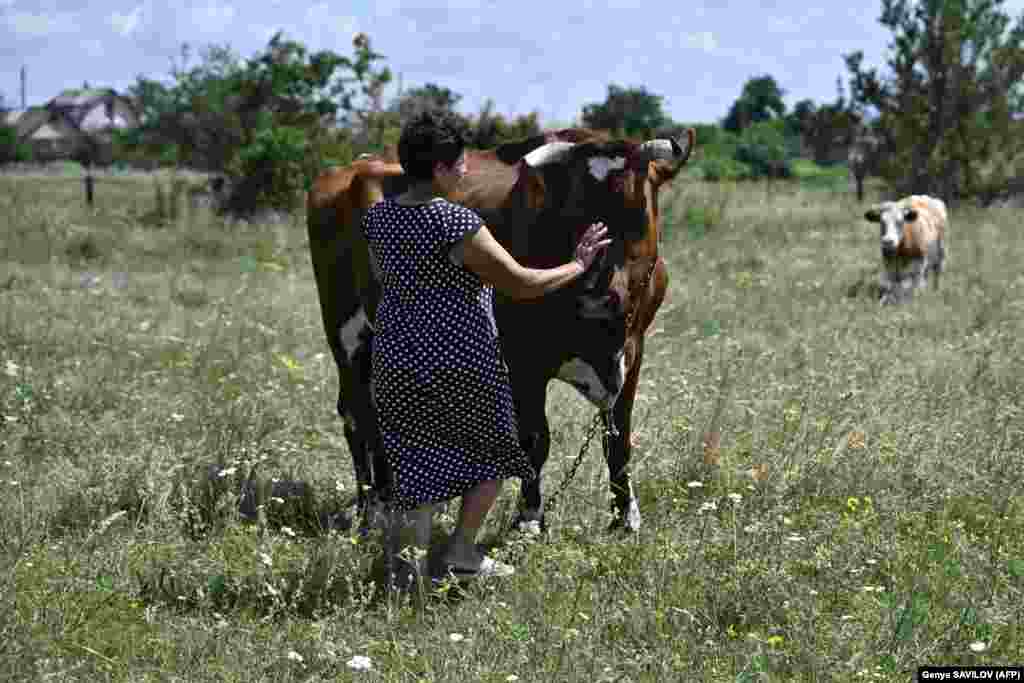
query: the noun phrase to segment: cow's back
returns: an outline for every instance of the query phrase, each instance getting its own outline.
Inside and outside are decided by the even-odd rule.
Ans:
[[[946,227],[948,220],[947,208],[943,200],[926,195],[912,195],[905,200],[906,204],[914,208],[918,214],[918,219],[911,223],[915,231],[915,242],[923,246],[935,240],[944,240]]]
[[[307,196],[307,226],[310,249],[324,329],[337,360],[341,360],[338,329],[361,305],[372,320],[376,302],[376,284],[373,280],[367,245],[359,227],[366,210],[385,196],[401,188],[391,186],[404,184],[403,170],[399,164],[375,159],[360,159],[347,166],[331,168],[316,178]]]

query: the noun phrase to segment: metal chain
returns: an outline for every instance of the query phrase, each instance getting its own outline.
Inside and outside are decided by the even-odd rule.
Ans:
[[[564,492],[574,478],[597,431],[599,423],[603,421],[605,426],[603,442],[604,457],[607,463],[609,459],[609,438],[619,435],[611,415],[611,410],[596,413],[587,431],[584,441],[576,458],[560,485],[552,495],[545,501],[544,508],[545,515],[553,509],[557,500]],[[649,285],[657,263],[657,256],[652,260],[638,291],[643,292]],[[625,324],[625,328],[628,333],[636,313],[638,306],[634,305],[627,316]]]
[[[597,429],[602,420],[603,412],[598,412],[594,417],[588,429],[583,443],[573,463],[556,491],[547,498],[544,505],[544,513],[545,515],[553,509],[559,497],[566,490],[576,474],[581,464],[593,438],[597,434]]]

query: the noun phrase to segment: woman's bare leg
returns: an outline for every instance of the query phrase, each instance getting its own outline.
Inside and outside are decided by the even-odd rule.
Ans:
[[[463,495],[459,518],[448,544],[445,560],[467,568],[477,566],[481,559],[475,545],[477,535],[500,492],[503,480],[489,480],[481,483],[472,488]]]

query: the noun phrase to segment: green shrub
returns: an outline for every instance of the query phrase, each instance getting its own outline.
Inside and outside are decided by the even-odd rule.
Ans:
[[[32,157],[31,147],[24,143],[18,141],[16,128],[8,126],[0,126],[0,164],[15,162],[22,162],[31,161]]]
[[[257,133],[253,143],[240,149],[228,165],[228,174],[238,179],[234,184],[228,203],[232,211],[246,213],[262,209],[292,210],[297,207],[300,194],[304,190],[309,169],[307,162],[310,145],[305,131],[298,127],[286,126],[275,126],[266,121],[264,126]]]
[[[753,124],[744,130],[734,156],[735,160],[749,165],[753,178],[786,178],[791,177],[790,157],[783,131],[783,120],[772,120]]]
[[[696,166],[704,180],[716,182],[721,181],[750,179],[753,175],[750,165],[729,157],[711,156],[700,161]]]

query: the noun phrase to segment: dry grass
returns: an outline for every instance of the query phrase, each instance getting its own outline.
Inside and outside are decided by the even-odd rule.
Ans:
[[[508,541],[520,569],[513,579],[406,602],[379,599],[374,585],[377,544],[320,525],[352,491],[351,468],[334,407],[336,380],[321,329],[303,222],[228,226],[201,211],[155,225],[151,181],[99,186],[95,211],[83,209],[80,184],[0,176],[0,471],[0,675],[1,680],[110,681],[667,681],[908,680],[919,665],[1024,662],[1024,509],[1021,451],[1023,239],[1018,211],[953,210],[944,287],[900,308],[879,309],[870,293],[877,270],[877,234],[848,194],[785,184],[714,186],[684,181],[664,199],[671,292],[650,333],[637,410],[633,470],[647,524],[636,537],[607,536],[607,475],[596,452],[584,465],[543,542]],[[556,482],[578,447],[591,410],[567,386],[552,385],[549,402],[554,444],[546,482]],[[235,501],[255,466],[262,513],[254,524],[242,520]],[[494,532],[515,501],[511,485],[500,499]],[[373,662],[369,672],[350,668],[357,654]]]

